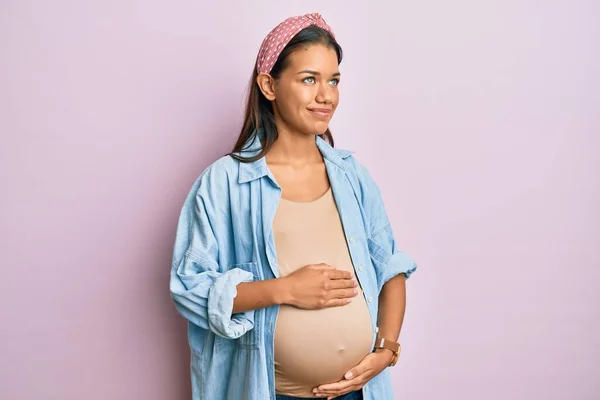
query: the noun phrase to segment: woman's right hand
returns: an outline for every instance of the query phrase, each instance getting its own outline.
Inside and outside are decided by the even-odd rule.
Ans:
[[[326,264],[318,264],[316,265],[308,265],[297,270],[281,279],[285,284],[281,287],[286,291],[283,303],[304,309],[319,309],[347,305],[359,292],[358,287],[358,283],[349,271],[341,270]]]

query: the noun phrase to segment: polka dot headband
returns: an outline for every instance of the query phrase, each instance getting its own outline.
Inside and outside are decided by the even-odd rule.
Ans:
[[[331,29],[327,24],[319,13],[312,13],[304,15],[288,18],[275,27],[265,38],[260,48],[257,59],[257,64],[256,68],[258,73],[270,73],[280,54],[292,38],[302,30],[312,25],[315,25],[329,32],[334,39],[335,37]]]

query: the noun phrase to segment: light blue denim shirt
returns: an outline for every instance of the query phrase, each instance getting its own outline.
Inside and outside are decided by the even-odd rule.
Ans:
[[[274,355],[274,334],[279,305],[231,315],[238,283],[278,278],[279,274],[272,225],[281,195],[281,189],[263,157],[253,163],[242,163],[225,155],[203,171],[192,187],[183,205],[177,228],[170,280],[170,292],[177,309],[188,321],[188,335],[191,352],[191,378],[193,400],[275,400]],[[323,157],[355,271],[369,309],[373,331],[372,346],[375,342],[378,308],[378,296],[383,285],[394,276],[403,273],[408,277],[416,270],[416,263],[398,247],[378,187],[363,166],[357,162],[350,151],[335,149],[316,135],[316,143]],[[388,368],[368,382],[363,388],[364,400],[385,400],[394,398]],[[256,154],[261,148],[260,140],[254,140],[244,156]]]

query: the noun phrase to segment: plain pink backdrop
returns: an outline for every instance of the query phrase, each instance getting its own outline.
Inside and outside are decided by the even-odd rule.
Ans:
[[[353,149],[380,184],[399,243],[420,265],[410,281],[401,362],[392,370],[397,399],[504,400],[590,400],[600,398],[600,255],[600,178],[600,54],[597,0],[368,2],[360,1],[132,1],[4,0],[0,2],[0,242],[2,274],[0,278],[0,398],[8,400],[132,400],[185,400],[190,398],[185,322],[175,311],[168,293],[168,273],[178,213],[192,182],[206,166],[231,148],[240,128],[245,89],[260,43],[268,31],[285,17],[319,11],[334,30],[347,55],[342,65],[341,104],[331,127],[339,147]]]

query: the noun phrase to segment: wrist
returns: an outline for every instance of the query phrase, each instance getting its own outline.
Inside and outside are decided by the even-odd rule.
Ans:
[[[394,355],[394,353],[392,350],[383,348],[379,348],[372,351],[375,353],[379,355],[382,359],[386,361],[386,365],[389,365],[393,359]]]
[[[273,300],[274,304],[279,305],[290,304],[290,291],[287,277],[283,277],[274,279],[273,292]]]

